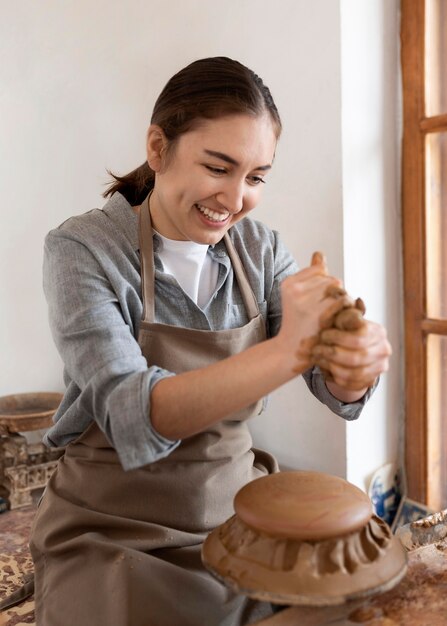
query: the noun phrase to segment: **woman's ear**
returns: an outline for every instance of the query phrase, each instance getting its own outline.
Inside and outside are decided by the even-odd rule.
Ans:
[[[167,140],[163,130],[157,125],[153,124],[148,128],[147,139],[147,161],[151,169],[155,172],[160,172],[162,165],[162,153],[166,150]]]

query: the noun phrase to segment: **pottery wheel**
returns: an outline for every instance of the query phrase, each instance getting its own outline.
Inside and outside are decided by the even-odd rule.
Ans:
[[[237,494],[234,501],[235,514],[206,538],[202,550],[202,559],[206,567],[220,580],[235,591],[260,600],[281,604],[317,606],[341,604],[348,600],[373,595],[390,589],[399,582],[406,572],[406,554],[402,545],[392,534],[387,524],[373,514],[371,502],[365,493],[343,479],[317,472],[282,472],[257,479],[243,487]]]

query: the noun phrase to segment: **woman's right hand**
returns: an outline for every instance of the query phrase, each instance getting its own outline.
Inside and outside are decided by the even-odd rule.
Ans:
[[[312,348],[318,343],[318,336],[321,330],[330,326],[333,318],[337,312],[351,302],[349,296],[335,298],[328,294],[329,287],[341,287],[342,283],[339,279],[328,275],[325,258],[318,252],[313,254],[310,266],[285,279],[281,286],[282,310],[282,323],[277,338],[286,354],[294,358],[295,362],[294,370],[298,373],[302,373],[312,365],[311,354]]]

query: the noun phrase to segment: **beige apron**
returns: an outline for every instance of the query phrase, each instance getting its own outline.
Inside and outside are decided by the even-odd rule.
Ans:
[[[201,545],[208,532],[232,515],[234,494],[246,483],[266,473],[277,471],[276,461],[267,453],[251,449],[252,440],[245,419],[260,412],[260,402],[184,440],[167,458],[124,473],[115,451],[94,421],[77,440],[69,444],[50,480],[38,511],[32,534],[31,549],[35,565],[35,591],[37,626],[225,626],[245,624],[271,613],[270,605],[253,602],[231,592],[203,569],[200,556]],[[201,367],[241,351],[265,338],[265,325],[239,258],[229,237],[225,235],[225,242],[250,320],[245,326],[231,330],[205,331],[154,323],[154,272],[150,213],[146,200],[140,208],[140,243],[143,313],[138,340],[147,362],[177,373]]]

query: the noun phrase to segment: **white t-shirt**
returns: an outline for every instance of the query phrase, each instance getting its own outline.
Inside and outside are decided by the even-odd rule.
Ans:
[[[181,241],[168,239],[157,232],[160,242],[157,252],[163,264],[164,271],[174,277],[182,288],[201,309],[207,304],[215,290],[217,282],[219,264],[208,255],[208,244],[201,244],[191,241]]]

